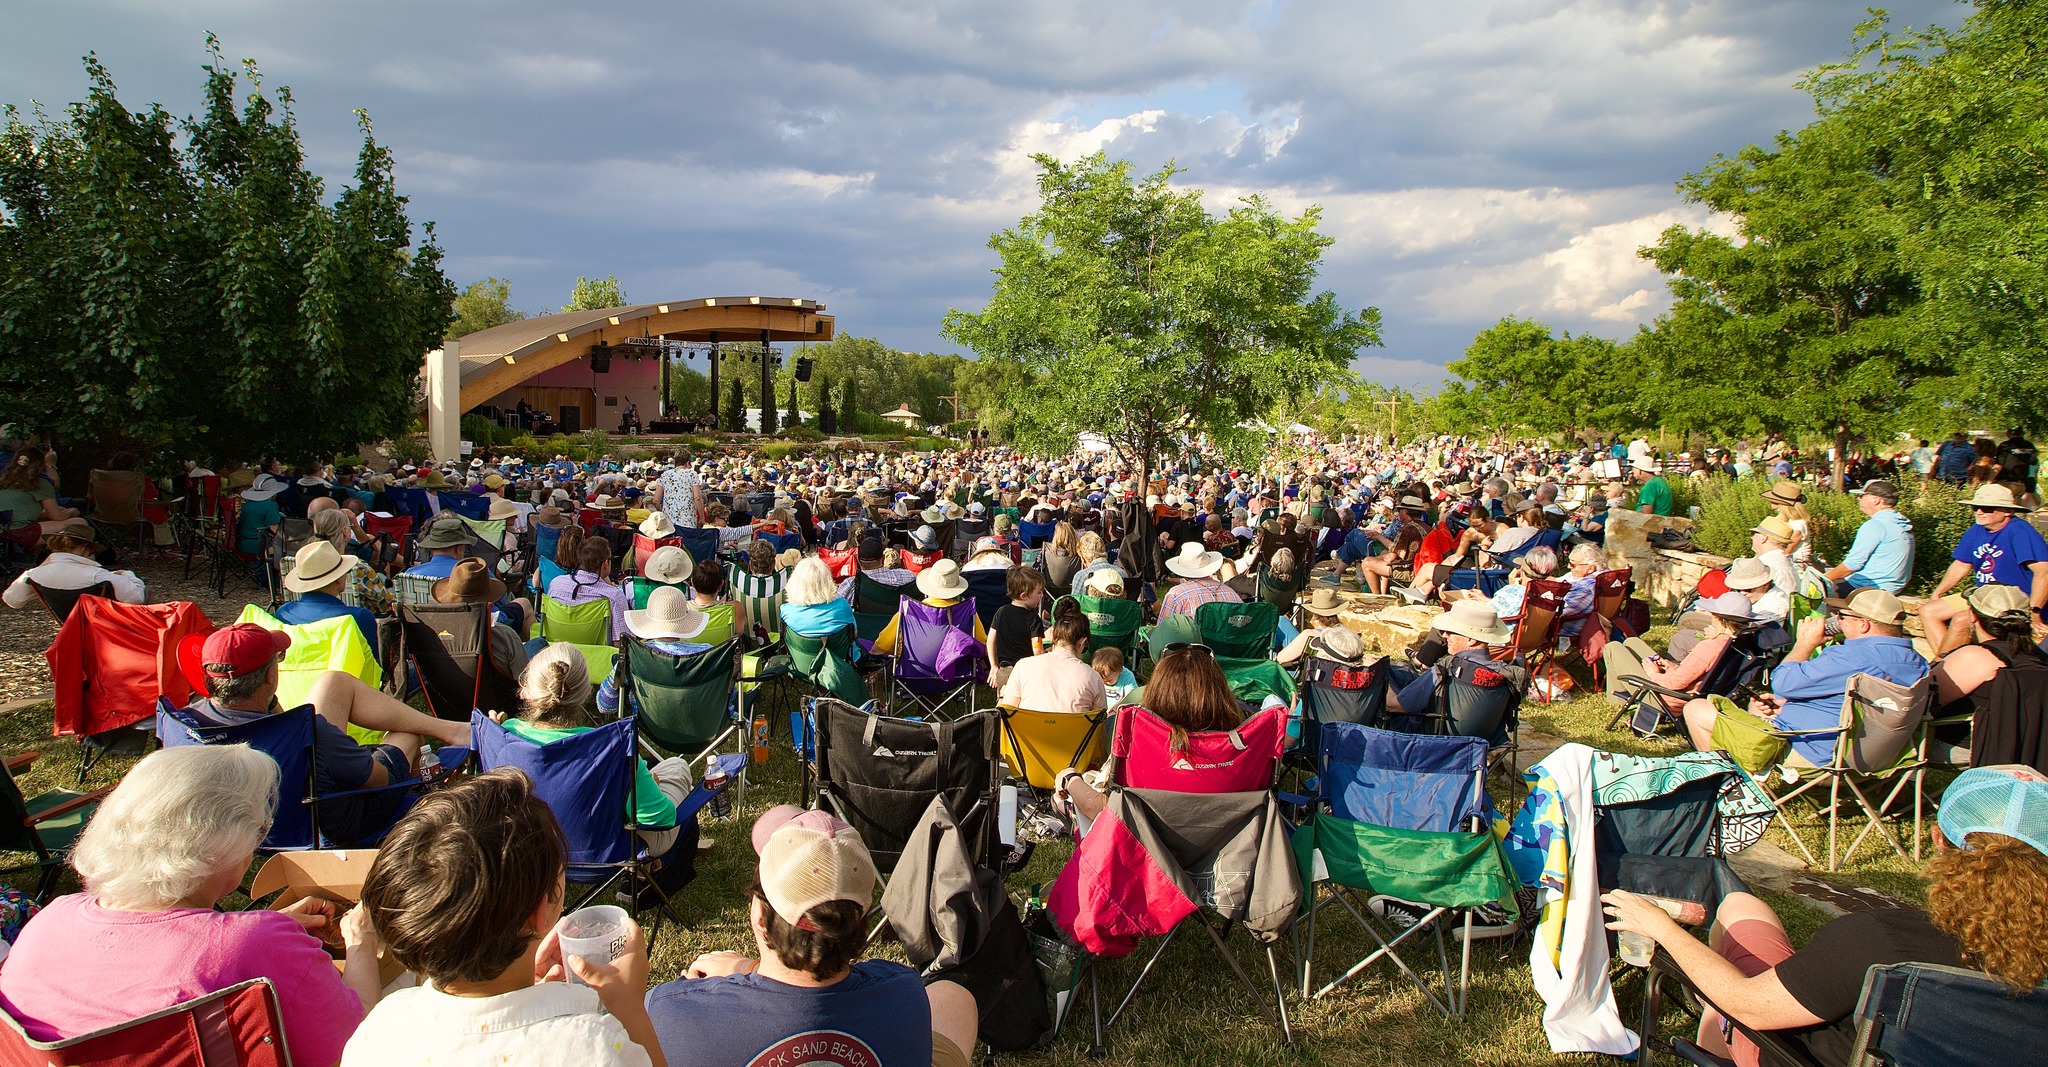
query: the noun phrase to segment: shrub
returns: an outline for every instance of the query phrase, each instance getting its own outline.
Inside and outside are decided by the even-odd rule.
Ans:
[[[480,449],[486,448],[492,445],[499,428],[487,417],[475,414],[466,414],[460,418],[460,431],[462,439],[471,441]]]
[[[1906,593],[1930,590],[1949,564],[1952,551],[1974,520],[1958,487],[1931,481],[1921,486],[1906,484],[1898,510],[1912,523],[1915,540],[1915,566]],[[1733,557],[1749,555],[1749,531],[1774,509],[1760,497],[1771,481],[1757,476],[1734,481],[1715,477],[1699,488],[1701,516],[1693,531],[1695,541],[1706,551]],[[1809,487],[1805,491],[1815,558],[1834,564],[1845,556],[1864,517],[1854,495]]]
[[[424,434],[411,434],[392,439],[386,443],[383,450],[392,462],[400,464],[423,465],[430,459],[430,450]]]
[[[787,441],[816,443],[823,440],[825,435],[815,427],[800,424],[785,426],[778,435]]]
[[[807,453],[812,450],[808,443],[796,442],[775,441],[764,444],[761,449],[762,454],[767,460],[779,462],[797,454]]]

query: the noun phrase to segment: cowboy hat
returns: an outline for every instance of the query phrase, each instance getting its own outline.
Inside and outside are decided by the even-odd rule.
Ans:
[[[567,527],[570,523],[560,507],[550,504],[540,507],[537,511],[533,521],[535,525],[553,528]]]
[[[1765,500],[1775,504],[1791,505],[1803,502],[1803,489],[1796,481],[1781,479],[1773,483],[1770,489],[1761,494]]]
[[[1453,603],[1449,609],[1431,620],[1431,629],[1465,637],[1487,645],[1502,645],[1512,637],[1512,630],[1500,621],[1497,611],[1488,601],[1481,599],[1465,599]]]
[[[659,639],[688,640],[701,634],[710,621],[709,615],[695,608],[688,593],[671,586],[663,586],[651,591],[645,610],[630,610],[625,613],[625,626],[635,636],[649,640]]]
[[[638,524],[638,533],[652,540],[660,540],[674,536],[676,532],[676,528],[665,512],[656,510]]]
[[[322,590],[350,571],[356,561],[353,557],[343,555],[329,542],[323,539],[315,539],[298,550],[292,570],[282,580],[287,589],[300,593],[310,593]]]
[[[438,469],[428,471],[417,479],[415,487],[423,489],[442,489],[451,488],[451,484]]]
[[[456,564],[449,576],[432,583],[432,596],[437,603],[493,603],[503,598],[506,592],[506,584],[489,574],[487,567],[481,559],[464,559]]]
[[[1317,588],[1303,608],[1310,613],[1322,617],[1333,617],[1339,614],[1343,608],[1337,597],[1335,589]]]
[[[625,506],[623,500],[610,494],[600,494],[592,503],[593,507],[599,510],[622,510]]]
[[[961,572],[960,563],[950,559],[939,559],[916,575],[916,587],[929,598],[950,600],[957,599],[967,593],[969,587]]]
[[[1189,542],[1181,546],[1179,554],[1165,562],[1168,569],[1178,575],[1188,578],[1204,578],[1214,575],[1222,566],[1224,559],[1220,553],[1208,550],[1200,542]]]
[[[1979,486],[1973,495],[1965,504],[1972,508],[2003,510],[2018,512],[2028,510],[2017,502],[2011,490],[2002,484],[1988,483]]]
[[[421,534],[418,542],[420,546],[431,550],[470,545],[476,538],[475,532],[454,512],[442,512],[427,523]]]
[[[1765,587],[1773,582],[1768,567],[1761,561],[1753,557],[1746,557],[1735,561],[1727,570],[1725,582],[1729,590],[1744,591]]]
[[[517,518],[522,512],[519,506],[501,497],[492,497],[486,520],[501,520]]]
[[[676,545],[663,545],[650,554],[639,566],[643,577],[654,582],[669,585],[677,585],[690,579],[694,568],[693,560],[684,549]]]

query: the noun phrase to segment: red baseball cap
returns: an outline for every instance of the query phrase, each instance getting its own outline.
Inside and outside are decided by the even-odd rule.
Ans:
[[[287,633],[268,629],[253,623],[238,623],[212,631],[201,640],[197,634],[181,642],[181,659],[186,660],[187,677],[197,680],[194,676],[222,679],[238,677],[266,668],[291,646],[291,638]]]

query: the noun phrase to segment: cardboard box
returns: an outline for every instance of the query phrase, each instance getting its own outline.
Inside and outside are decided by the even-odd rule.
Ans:
[[[280,910],[304,898],[317,897],[335,902],[338,916],[356,904],[360,897],[361,889],[377,853],[375,849],[281,852],[267,859],[258,870],[250,891],[253,900],[278,893],[271,906]],[[379,954],[380,981],[387,987],[405,971],[404,967],[387,955]]]

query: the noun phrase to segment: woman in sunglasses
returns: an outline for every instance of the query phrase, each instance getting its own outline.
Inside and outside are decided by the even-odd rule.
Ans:
[[[1172,728],[1170,747],[1184,750],[1190,733],[1225,731],[1238,727],[1246,718],[1246,707],[1238,701],[1211,650],[1205,644],[1175,643],[1168,646],[1141,692],[1142,706]],[[1071,799],[1075,812],[1092,821],[1106,808],[1107,797],[1071,766],[1058,774],[1059,791]]]

